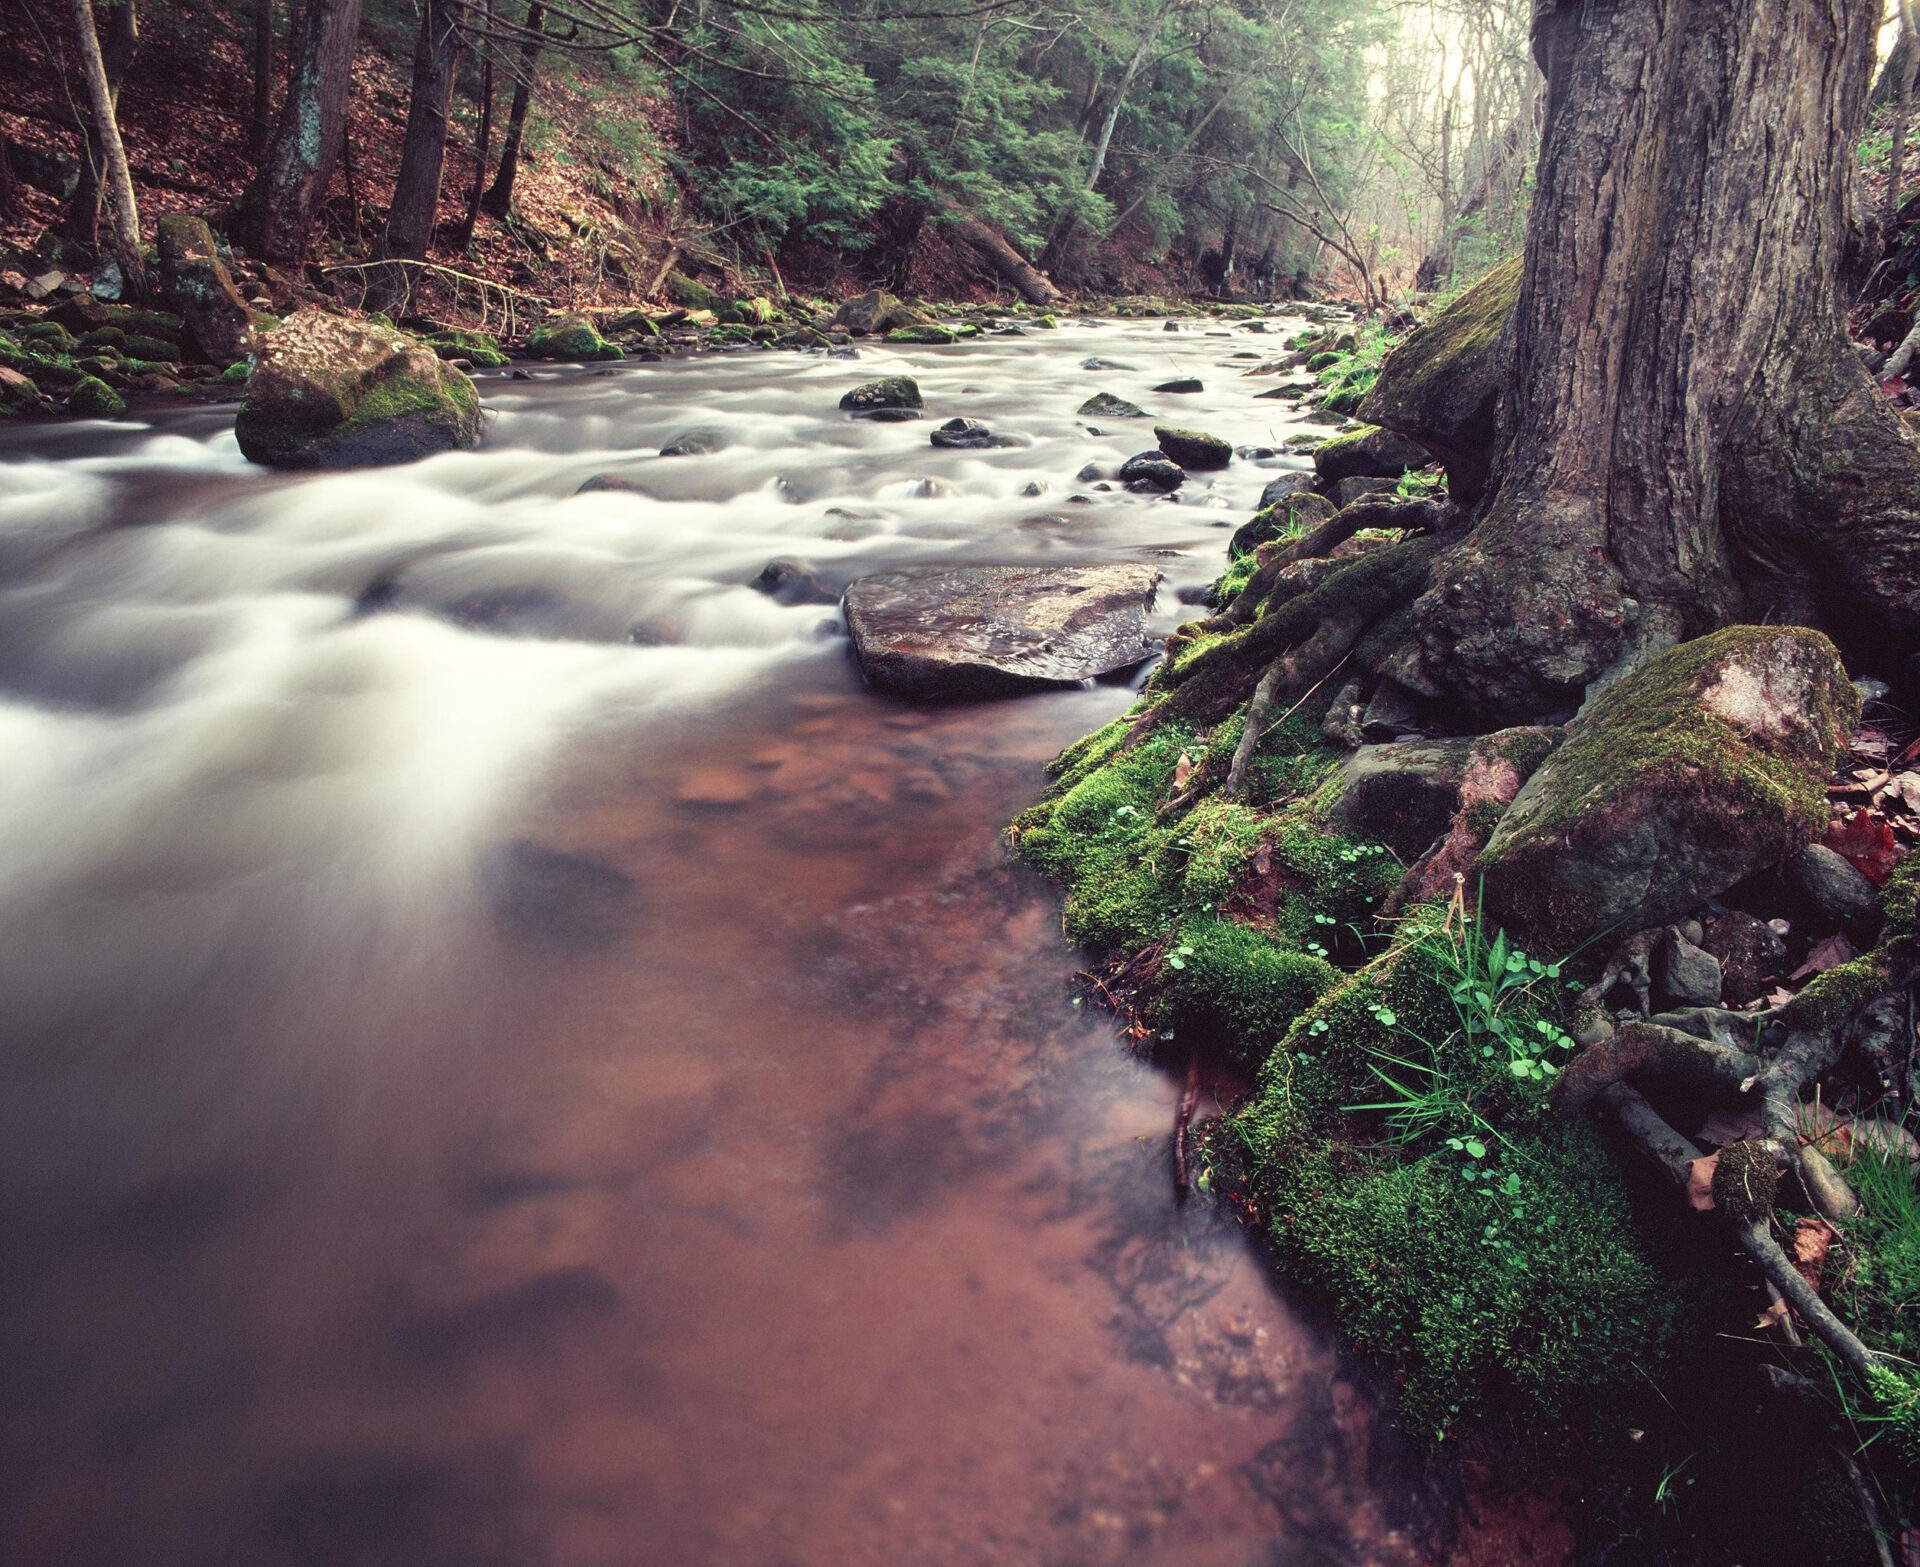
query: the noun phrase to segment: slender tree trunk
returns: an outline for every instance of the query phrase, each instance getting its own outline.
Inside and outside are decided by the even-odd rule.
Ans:
[[[386,258],[423,259],[431,240],[443,173],[452,92],[462,40],[459,29],[465,13],[465,0],[425,0],[414,57],[412,88],[401,162],[379,251]]]
[[[272,86],[276,53],[274,15],[274,0],[254,0],[253,79],[253,105],[250,126],[249,154],[257,161],[266,148],[272,132]]]
[[[88,94],[92,138],[104,158],[108,186],[113,198],[114,251],[129,295],[139,299],[149,294],[149,282],[141,250],[137,204],[131,174],[117,122],[115,84],[110,82],[93,17],[91,0],[72,0],[74,22]],[[130,62],[138,41],[132,0],[119,0],[114,19],[116,37],[127,37],[125,60]]]
[[[1814,0],[1562,0],[1535,11],[1534,48],[1549,85],[1546,130],[1512,335],[1513,359],[1491,489],[1470,536],[1440,559],[1412,615],[1412,640],[1388,671],[1418,689],[1499,716],[1567,710],[1591,688],[1672,642],[1736,620],[1788,617],[1821,625],[1868,667],[1887,668],[1920,640],[1920,460],[1845,340],[1838,286],[1850,243],[1851,161],[1874,57],[1876,8]]]
[[[494,91],[493,59],[489,51],[482,58],[478,93],[479,115],[475,141],[474,170],[467,207],[460,235],[459,248],[463,254],[470,250],[484,192],[492,126]],[[482,0],[487,23],[492,21],[492,0]]]
[[[288,90],[266,150],[236,214],[236,227],[253,253],[281,262],[299,262],[306,254],[315,221],[343,147],[352,58],[360,20],[361,0],[302,0],[290,52]]]
[[[1901,204],[1901,188],[1916,71],[1920,71],[1920,55],[1910,46],[1901,48],[1915,37],[1917,21],[1913,0],[1899,0],[1900,31],[1894,49],[1890,51],[1889,70],[1893,68],[1897,56],[1899,68],[1895,81],[1895,112],[1891,129],[1889,156],[1889,173],[1883,221],[1891,227]]]
[[[523,30],[526,35],[522,45],[515,89],[501,151],[500,163],[494,180],[482,198],[482,208],[496,218],[505,219],[512,211],[512,198],[525,124],[530,106],[531,88],[543,34],[545,10],[539,0],[531,0]]]
[[[83,157],[78,183],[63,216],[60,228],[61,237],[92,254],[98,252],[101,197],[108,180],[109,157],[97,112],[91,111],[83,130]],[[110,102],[116,115],[119,89],[138,51],[137,15],[134,0],[109,5],[109,29],[104,46],[99,41],[89,12],[85,32],[103,63]],[[81,45],[84,68],[86,43]]]

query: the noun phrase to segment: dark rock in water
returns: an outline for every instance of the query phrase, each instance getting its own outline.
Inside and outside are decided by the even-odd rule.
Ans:
[[[783,605],[828,604],[836,603],[840,596],[822,582],[810,566],[792,559],[780,558],[768,563],[750,585],[755,590],[765,594]]]
[[[724,449],[732,443],[725,432],[711,428],[700,428],[683,433],[661,448],[659,455],[663,457],[710,454]]]
[[[624,476],[610,473],[592,476],[578,487],[576,495],[602,491],[636,494],[650,499],[655,498],[642,485]]]
[[[522,369],[513,369],[510,374],[510,379],[517,381],[530,381],[535,378],[528,372]]]
[[[1730,1007],[1743,1007],[1764,996],[1776,981],[1787,954],[1785,942],[1766,922],[1745,911],[1731,910],[1711,917],[1705,925],[1700,946],[1719,961],[1721,969],[1721,1001]]]
[[[1828,823],[1826,783],[1858,720],[1859,699],[1831,642],[1805,627],[1734,626],[1680,645],[1650,660],[1594,698],[1566,730],[1565,740],[1518,794],[1467,880],[1484,879],[1486,909],[1532,949],[1564,953],[1611,930],[1633,932],[1671,920],[1807,846]]]
[[[1137,368],[1131,365],[1105,359],[1095,355],[1083,361],[1082,368],[1089,371],[1133,371]]]
[[[1353,477],[1398,479],[1403,473],[1425,467],[1432,460],[1425,448],[1409,437],[1381,428],[1363,428],[1336,437],[1319,447],[1314,454],[1314,466],[1321,479],[1329,483]]]
[[[1075,475],[1076,481],[1084,483],[1090,483],[1101,479],[1103,475],[1101,468],[1096,463],[1089,462]]]
[[[876,288],[842,304],[827,324],[827,331],[843,330],[857,336],[865,336],[928,323],[929,317],[885,291]]]
[[[544,322],[535,328],[527,340],[526,351],[532,357],[557,360],[592,361],[619,359],[624,358],[624,350],[603,338],[591,317],[579,313],[566,313]]]
[[[1168,427],[1156,427],[1154,431],[1160,450],[1183,469],[1191,471],[1206,471],[1226,468],[1232,462],[1233,450],[1229,443],[1204,432]]]
[[[481,433],[480,404],[472,382],[417,340],[395,330],[314,310],[301,310],[263,337],[234,429],[243,453],[252,462],[287,468],[330,468],[412,461],[441,451],[474,446]]]
[[[1694,944],[1677,931],[1670,929],[1662,939],[1658,953],[1658,989],[1662,1011],[1669,1008],[1718,1005],[1722,998],[1722,972],[1718,959]]]
[[[1393,494],[1397,487],[1397,481],[1383,478],[1353,477],[1339,480],[1331,487],[1330,494],[1336,509],[1343,509],[1357,501],[1370,496]]]
[[[925,699],[960,699],[1010,695],[1130,668],[1153,654],[1145,622],[1160,572],[1140,564],[1060,567],[994,566],[916,568],[863,578],[851,584],[843,601],[854,650],[866,679],[881,689]]]
[[[1175,596],[1178,603],[1191,606],[1211,604],[1211,584],[1187,584],[1176,590]]]
[[[856,412],[869,413],[880,410],[918,410],[925,406],[918,384],[912,378],[904,376],[887,376],[856,386],[842,396],[839,405],[842,409]]]
[[[958,449],[978,449],[992,447],[999,443],[987,425],[976,419],[956,417],[931,432],[931,444],[936,447]]]
[[[1154,386],[1152,390],[1159,393],[1178,394],[1200,393],[1204,390],[1202,382],[1196,378],[1180,378]]]
[[[181,315],[201,359],[223,368],[247,359],[256,349],[253,312],[239,294],[220,255],[211,229],[203,218],[169,212],[159,218],[157,237],[161,283],[169,304]]]
[[[1048,486],[1044,480],[1034,479],[1023,486],[1019,493],[1025,497],[1036,497],[1046,493]]]
[[[1136,454],[1128,459],[1119,470],[1118,478],[1129,485],[1140,483],[1161,491],[1171,491],[1179,487],[1187,477],[1185,471],[1158,449]]]
[[[1148,417],[1145,411],[1132,403],[1102,391],[1087,399],[1078,409],[1078,415],[1089,417],[1126,418]]]
[[[853,410],[849,416],[853,419],[868,422],[879,422],[886,423],[918,421],[922,416],[919,410],[909,408],[882,407],[880,408]]]
[[[1258,502],[1258,509],[1263,509],[1277,504],[1295,494],[1311,490],[1315,477],[1312,473],[1302,471],[1284,474],[1268,482],[1262,492]]]
[[[1817,907],[1831,918],[1843,920],[1858,918],[1871,912],[1877,905],[1878,895],[1873,883],[1858,869],[1840,854],[1822,844],[1814,843],[1804,847],[1785,861],[1783,868],[1790,881]]]
[[[836,345],[825,350],[825,357],[829,359],[848,360],[857,360],[861,355],[858,349],[850,345]]]

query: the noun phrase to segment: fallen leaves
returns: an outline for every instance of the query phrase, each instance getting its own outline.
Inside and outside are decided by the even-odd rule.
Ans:
[[[1189,782],[1194,766],[1193,760],[1187,752],[1183,751],[1177,761],[1173,776],[1173,790],[1175,794],[1184,792]]]
[[[1808,978],[1852,960],[1859,955],[1845,932],[1838,932],[1818,943],[1811,949],[1802,965],[1787,977],[1790,982]]]
[[[1823,840],[1824,845],[1843,856],[1876,885],[1884,884],[1894,867],[1907,851],[1899,845],[1880,811],[1862,807],[1830,823]]]
[[[1704,1212],[1713,1210],[1716,1206],[1711,1190],[1713,1176],[1718,1164],[1719,1154],[1717,1153],[1691,1161],[1686,1193],[1691,1208],[1695,1211]]]

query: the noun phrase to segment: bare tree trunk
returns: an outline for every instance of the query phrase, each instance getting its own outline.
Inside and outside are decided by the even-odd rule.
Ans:
[[[272,82],[275,60],[274,0],[254,0],[253,74],[253,105],[250,126],[249,154],[257,161],[266,148],[272,132]]]
[[[401,162],[379,251],[384,258],[424,259],[431,239],[444,168],[450,105],[460,47],[466,0],[425,0],[414,56],[412,88]]]
[[[350,70],[360,20],[361,0],[305,0],[299,10],[289,65],[289,85],[272,137],[236,214],[236,227],[254,254],[284,262],[302,261],[344,141]]]
[[[512,210],[512,197],[525,125],[530,106],[531,86],[540,49],[545,17],[544,7],[539,0],[532,0],[528,9],[514,94],[495,179],[482,198],[482,208],[497,218],[505,219]]]
[[[102,191],[107,179],[108,154],[97,113],[91,113],[82,129],[84,154],[78,182],[60,224],[60,236],[92,255],[99,250],[99,223]],[[109,6],[109,31],[104,46],[99,43],[89,11],[86,33],[103,62],[109,97],[116,113],[120,87],[138,51],[137,15],[134,0]]]
[[[1849,242],[1850,162],[1874,57],[1874,8],[1814,1],[1562,0],[1535,11],[1534,48],[1548,82],[1547,124],[1512,339],[1514,353],[1491,489],[1471,535],[1439,560],[1390,672],[1416,689],[1501,716],[1569,709],[1593,685],[1668,644],[1735,620],[1789,617],[1823,625],[1856,658],[1899,659],[1920,635],[1920,461],[1845,340],[1838,286]]]
[[[954,232],[961,238],[1030,304],[1049,305],[1062,298],[1059,289],[1022,257],[1004,237],[979,220],[951,211],[946,218]]]
[[[74,22],[88,94],[92,139],[104,156],[108,184],[113,200],[114,251],[129,295],[138,299],[148,295],[150,286],[141,250],[137,205],[131,174],[117,122],[115,84],[110,82],[94,21],[90,0],[72,0]],[[132,0],[118,0],[114,21],[116,37],[123,33],[130,41],[125,56],[130,61],[138,40]]]
[[[1903,49],[1899,46],[1915,37],[1917,20],[1913,0],[1899,0],[1900,33],[1889,59],[1889,71],[1893,66],[1897,55],[1899,68],[1895,81],[1895,111],[1890,138],[1888,183],[1883,220],[1890,228],[1901,205],[1901,187],[1915,76],[1920,67],[1920,55],[1910,46]]]
[[[462,225],[458,247],[463,254],[470,250],[486,183],[486,172],[492,126],[494,91],[493,59],[490,50],[482,58],[478,93],[479,117],[475,140],[474,169],[466,213]],[[486,24],[492,21],[492,0],[482,0]]]

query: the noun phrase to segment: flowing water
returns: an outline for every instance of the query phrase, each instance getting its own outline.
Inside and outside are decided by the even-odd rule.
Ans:
[[[1073,475],[1151,444],[1141,420],[1093,435],[1072,410],[1105,389],[1241,443],[1274,444],[1295,426],[1236,373],[1279,338],[1153,323],[1082,327],[846,359],[758,353],[487,381],[485,445],[397,470],[286,477],[248,467],[218,409],[0,434],[0,1562],[320,1566],[1268,1563],[1410,1562],[1418,1491],[1320,1331],[1284,1301],[1237,1230],[1172,1198],[1167,1137],[1176,1089],[1074,1004],[1051,892],[1001,855],[998,829],[1041,788],[1043,761],[1131,700],[1124,682],[975,706],[911,709],[863,690],[831,607],[783,607],[746,586],[772,556],[800,556],[831,582],[913,562],[1150,560],[1166,572],[1155,625],[1170,628],[1281,461],[1245,462],[1166,501],[1097,490]],[[932,451],[928,423],[851,423],[835,407],[848,385],[901,369],[921,379],[932,417],[979,416],[1020,444],[983,452]],[[708,456],[653,455],[692,427],[732,443]],[[647,493],[575,492],[597,473],[620,473]],[[1146,391],[1176,373],[1207,383],[1187,398]]]

